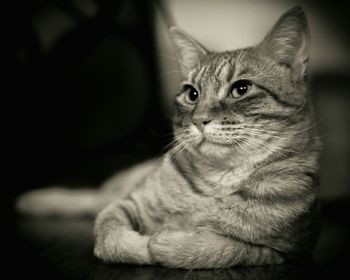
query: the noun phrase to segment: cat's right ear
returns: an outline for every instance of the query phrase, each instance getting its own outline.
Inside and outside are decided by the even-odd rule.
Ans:
[[[260,49],[269,53],[279,62],[291,67],[297,76],[306,76],[309,57],[310,41],[310,35],[306,16],[303,10],[299,7],[296,7],[289,10],[284,14],[283,14],[265,37],[260,45]]]
[[[174,45],[176,49],[181,71],[185,75],[187,75],[189,71],[193,69],[208,53],[208,52],[204,47],[188,34],[176,27],[171,27],[169,30],[170,36]]]

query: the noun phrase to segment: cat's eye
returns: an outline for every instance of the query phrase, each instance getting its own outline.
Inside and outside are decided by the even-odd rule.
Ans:
[[[252,82],[248,80],[237,80],[232,86],[230,95],[235,98],[240,97],[248,93],[252,86]]]
[[[199,94],[198,92],[193,86],[189,85],[185,85],[184,87],[185,91],[185,101],[190,104],[195,104],[197,103],[199,98]]]

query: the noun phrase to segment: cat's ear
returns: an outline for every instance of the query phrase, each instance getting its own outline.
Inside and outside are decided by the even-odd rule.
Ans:
[[[197,65],[198,65],[201,60],[209,53],[204,47],[188,34],[176,27],[171,27],[169,30],[170,36],[174,45],[176,49],[181,71],[185,75]]]
[[[292,68],[294,73],[299,76],[306,76],[309,57],[310,37],[306,15],[300,7],[296,7],[289,10],[284,14],[282,15],[262,41],[259,46],[261,48],[266,52],[273,56],[279,63],[284,64]]]

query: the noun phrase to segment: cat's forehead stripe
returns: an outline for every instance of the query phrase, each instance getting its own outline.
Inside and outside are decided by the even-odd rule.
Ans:
[[[231,81],[235,71],[235,64],[233,60],[227,60],[227,62],[224,66],[221,72],[219,77],[224,81],[227,82]]]
[[[209,66],[210,65],[203,65],[205,66],[201,67],[199,71],[194,75],[193,79],[194,83],[198,83],[196,84],[200,85],[200,82],[204,74],[207,70]]]
[[[217,79],[221,79],[224,78],[226,80],[227,73],[231,67],[230,62],[229,60],[224,59],[220,65],[218,65],[214,74],[214,75]]]
[[[216,76],[218,76],[221,70],[226,63],[226,60],[225,60],[221,58],[220,61],[212,63],[214,65],[215,65],[214,71],[213,75]]]
[[[222,82],[223,81],[227,82],[231,81],[233,76],[236,69],[236,63],[237,59],[233,53],[223,53],[219,58],[219,62],[217,61],[213,61],[212,64],[213,68],[215,68],[215,70],[214,75],[212,75],[218,82]]]
[[[241,52],[237,54],[231,52],[229,53],[223,53],[216,55],[208,62],[202,65],[197,71],[193,71],[190,75],[189,80],[200,88],[204,87],[209,83],[214,86],[218,86],[224,82],[230,82],[237,75],[237,71],[241,71],[241,62],[242,54]]]

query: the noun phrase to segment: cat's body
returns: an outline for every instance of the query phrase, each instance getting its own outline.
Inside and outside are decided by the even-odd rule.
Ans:
[[[258,46],[229,52],[217,53],[208,52],[193,39],[177,29],[170,30],[173,40],[179,52],[184,81],[177,98],[174,122],[175,146],[159,160],[152,161],[134,170],[143,178],[115,191],[121,195],[98,214],[95,224],[96,243],[94,253],[105,262],[121,262],[143,264],[153,264],[160,263],[169,267],[200,268],[226,267],[234,265],[256,265],[280,263],[292,256],[309,251],[314,243],[317,224],[317,178],[320,144],[315,130],[305,77],[308,54],[308,34],[305,16],[301,9],[295,8],[283,15],[272,30]],[[111,200],[111,191],[118,183],[112,182],[95,196],[101,198],[94,211]],[[135,172],[128,175],[135,179]]]

